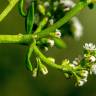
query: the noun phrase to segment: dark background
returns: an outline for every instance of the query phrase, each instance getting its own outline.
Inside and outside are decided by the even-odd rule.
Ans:
[[[82,87],[75,87],[73,81],[71,80],[66,80],[64,77],[63,73],[53,68],[48,67],[49,69],[49,74],[46,76],[39,75],[37,78],[33,78],[31,75],[31,73],[27,71],[24,65],[25,64],[24,59],[25,61],[25,56],[27,48],[27,47],[22,46],[13,44],[0,44],[0,96],[96,96],[96,76],[89,76],[87,84],[86,84]],[[55,48],[51,49],[50,50],[46,55],[55,57],[57,63],[61,63],[62,59],[67,58],[68,58],[71,60],[79,54],[82,54],[82,45],[87,42],[92,42],[96,44],[96,8],[92,9],[94,10],[90,10],[87,8],[78,14],[78,16],[82,23],[84,27],[84,32],[83,36],[80,41],[77,41],[69,37],[65,37],[64,39],[68,46],[67,45],[67,49],[64,49],[60,50]],[[17,5],[0,24],[0,34],[12,34],[25,33],[24,24],[24,19],[18,14],[18,10]],[[0,0],[0,14],[7,4],[6,0]]]

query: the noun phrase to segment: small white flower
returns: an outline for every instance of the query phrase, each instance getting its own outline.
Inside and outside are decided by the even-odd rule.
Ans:
[[[74,60],[72,63],[73,64],[68,65],[74,68],[78,65],[78,62]]]
[[[69,0],[60,0],[60,4],[63,4],[64,6],[64,11],[69,11],[73,6],[74,8],[75,4],[73,1]]]
[[[48,70],[44,65],[42,68],[41,66],[41,71],[43,75],[44,75],[48,74]]]
[[[52,19],[49,20],[50,25],[53,25],[54,24],[54,20]]]
[[[53,47],[55,43],[54,44],[54,40],[48,39],[48,44],[49,42],[50,47]]]
[[[79,56],[73,60],[72,64],[76,66],[79,65],[81,58],[81,56]]]
[[[83,27],[81,23],[80,22],[77,17],[74,17],[71,19],[72,23],[71,29],[73,33],[75,38],[78,39],[82,36],[83,32]]]
[[[60,2],[56,1],[53,3],[56,8],[59,4],[59,3]]]
[[[96,60],[96,58],[93,56],[91,56],[90,59],[91,62],[95,62]]]
[[[84,43],[86,44],[82,47],[86,50],[88,50],[92,51],[96,50],[96,48],[94,44],[92,43]]]
[[[83,86],[84,85],[84,81],[83,80],[79,80],[78,82],[78,86]]]
[[[44,49],[47,53],[48,50],[48,47],[44,47]]]
[[[72,64],[76,66],[78,65],[78,63],[75,59]]]
[[[93,64],[90,70],[90,72],[94,74],[95,76],[96,74],[96,64]]]
[[[34,77],[38,76],[37,75],[37,73],[38,69],[36,68],[34,68],[32,75]]]
[[[61,33],[60,30],[56,29],[55,36],[56,34],[56,37],[60,38],[61,37]]]
[[[71,64],[69,64],[70,67],[75,68],[76,66],[77,65]]]
[[[88,76],[88,71],[87,70],[83,70],[81,74],[83,77],[87,78]]]
[[[80,79],[77,83],[78,86],[83,86],[85,82],[86,84],[87,80],[87,76],[86,78]]]
[[[47,7],[51,6],[50,5],[48,1],[46,1],[45,3],[44,1],[44,6]]]
[[[83,78],[82,81],[84,81],[86,83],[87,82],[87,78]]]

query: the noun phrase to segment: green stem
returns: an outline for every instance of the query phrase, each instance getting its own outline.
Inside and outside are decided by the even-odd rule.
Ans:
[[[39,24],[37,29],[36,29],[35,33],[41,32],[41,31],[47,23],[48,19],[48,17],[44,17]]]
[[[35,37],[34,35],[25,35],[20,34],[16,35],[0,35],[0,43],[11,43],[24,44],[28,44],[32,42]]]
[[[52,62],[45,57],[38,48],[37,46],[34,46],[34,51],[38,57],[40,57],[43,62],[44,62],[50,66],[58,69],[62,69],[62,66],[57,64],[52,63]]]
[[[14,7],[18,2],[20,0],[11,0],[8,5],[0,15],[0,23],[8,14]]]
[[[55,30],[59,28],[66,23],[75,15],[87,6],[89,3],[87,2],[81,1],[83,2],[79,2],[73,9],[66,13],[66,15],[59,20],[53,25],[51,27],[47,28],[42,31],[38,33],[34,33],[34,34],[43,35],[44,36],[45,34],[45,36],[49,34],[51,33],[49,32],[55,32]]]

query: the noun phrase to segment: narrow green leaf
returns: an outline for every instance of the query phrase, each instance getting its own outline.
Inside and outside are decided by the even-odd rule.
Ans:
[[[65,48],[66,46],[66,44],[59,38],[53,38],[55,43],[55,46],[59,48]]]
[[[26,68],[30,71],[32,71],[33,68],[32,67],[31,60],[30,60],[33,50],[33,44],[31,44],[29,48],[27,53],[25,62],[26,64]]]
[[[25,17],[27,15],[25,11],[24,10],[24,2],[25,4],[24,0],[19,0],[18,5],[19,12],[21,16]]]
[[[32,2],[28,10],[28,12],[25,20],[25,24],[26,32],[29,34],[33,33],[32,32],[32,30],[34,22],[34,2]]]

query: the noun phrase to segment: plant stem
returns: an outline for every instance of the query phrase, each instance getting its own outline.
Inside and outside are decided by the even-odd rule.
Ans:
[[[51,32],[55,32],[56,29],[59,28],[66,23],[75,15],[83,9],[90,3],[82,1],[78,3],[73,9],[66,13],[66,15],[59,20],[53,25],[51,27],[47,28],[42,31],[36,34],[38,34],[39,35],[44,35],[42,36],[49,34]],[[33,33],[35,34],[37,33]]]
[[[44,17],[39,24],[35,32],[36,33],[41,32],[41,31],[47,23],[48,21],[48,17]]]
[[[20,0],[11,0],[8,5],[0,15],[0,23],[8,14],[14,7],[18,2]]]
[[[30,44],[28,43],[32,42],[35,37],[36,36],[30,35],[25,35],[20,34],[16,35],[0,35],[0,43],[11,43],[24,44]]]
[[[86,2],[82,1],[83,2],[80,2],[71,10],[63,17],[53,25],[50,27],[40,32],[36,33],[35,32],[32,36],[31,34],[29,35],[0,35],[0,43],[20,43],[18,44],[23,43],[30,43],[31,40],[32,42],[33,37],[34,39],[37,34],[37,39],[48,36],[51,36],[49,35],[53,32],[55,32],[56,28],[59,28],[67,22],[75,15],[89,4],[90,3]],[[5,10],[1,13],[0,17],[0,21],[2,21],[5,16],[9,13],[16,4],[18,1],[19,0],[12,0]]]
[[[50,66],[58,69],[62,69],[62,66],[57,64],[52,63],[52,62],[45,57],[38,48],[37,46],[34,46],[34,51],[38,57],[40,57],[43,62],[44,62]]]

